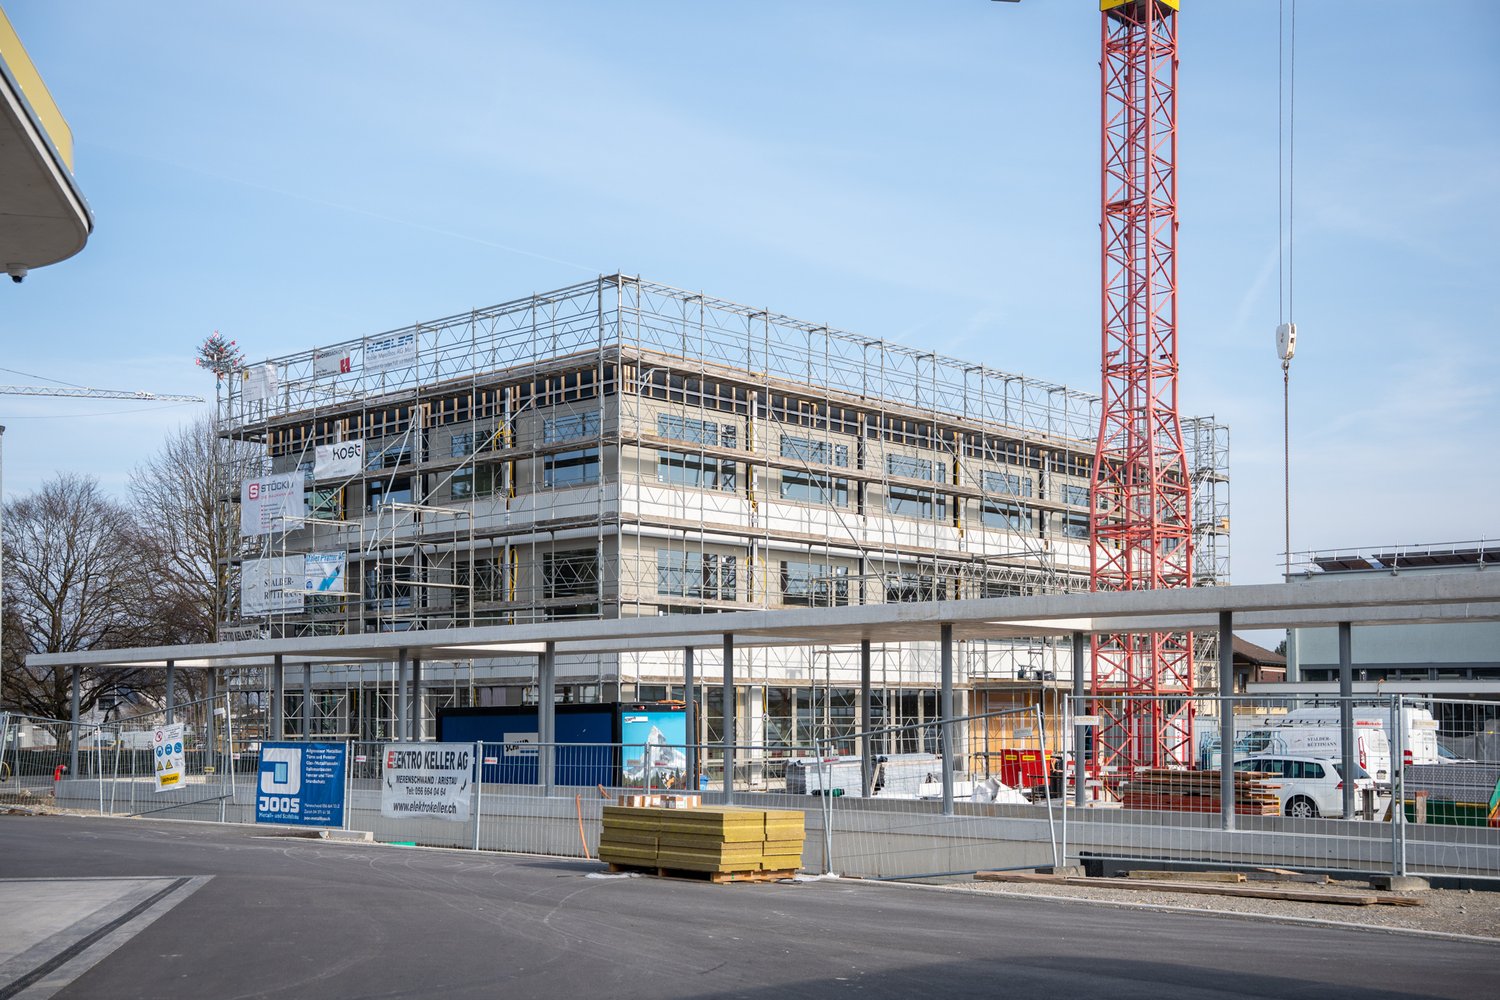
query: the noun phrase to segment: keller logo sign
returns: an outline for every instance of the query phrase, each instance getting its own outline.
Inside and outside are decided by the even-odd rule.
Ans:
[[[395,744],[384,747],[381,787],[381,812],[387,819],[433,818],[467,822],[471,817],[475,757],[473,744]]]
[[[334,827],[342,826],[345,803],[345,778],[347,751],[343,743],[264,743],[261,748],[256,804],[256,822],[292,825]]]

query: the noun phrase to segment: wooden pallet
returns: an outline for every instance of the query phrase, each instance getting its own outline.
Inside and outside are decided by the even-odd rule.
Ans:
[[[632,865],[609,863],[609,871],[613,873],[634,873],[694,881],[705,881],[717,884],[744,882],[756,883],[773,882],[797,876],[798,872],[794,869],[755,871],[712,872],[643,865]]]

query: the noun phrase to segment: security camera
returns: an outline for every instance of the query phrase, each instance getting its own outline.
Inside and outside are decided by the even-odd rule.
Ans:
[[[28,273],[28,269],[24,264],[14,263],[10,263],[6,265],[6,270],[13,282],[18,284],[22,282]]]

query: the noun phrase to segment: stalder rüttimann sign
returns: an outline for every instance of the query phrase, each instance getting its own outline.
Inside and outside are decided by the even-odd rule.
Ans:
[[[393,744],[384,746],[381,788],[381,813],[388,818],[434,818],[461,821],[470,820],[474,777],[474,747],[470,744]]]

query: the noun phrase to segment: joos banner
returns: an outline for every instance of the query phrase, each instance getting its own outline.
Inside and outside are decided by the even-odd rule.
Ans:
[[[467,822],[471,817],[471,802],[474,777],[474,748],[472,744],[387,744],[383,749],[381,796],[381,815],[390,818],[435,818]]]
[[[184,783],[185,771],[185,724],[175,723],[156,728],[153,733],[152,746],[156,791],[179,787]]]
[[[261,748],[256,806],[256,822],[312,826],[342,827],[345,802],[346,746],[341,743],[264,743]]]

